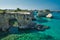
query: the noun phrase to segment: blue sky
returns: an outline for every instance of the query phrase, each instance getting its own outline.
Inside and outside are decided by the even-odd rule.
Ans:
[[[7,9],[5,8],[10,9],[12,8],[13,9],[19,8],[24,9],[37,9],[41,10],[45,9],[56,10],[60,10],[60,0],[0,0],[0,8],[3,9]]]

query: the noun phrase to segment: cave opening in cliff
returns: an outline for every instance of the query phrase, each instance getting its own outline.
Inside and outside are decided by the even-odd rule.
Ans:
[[[14,26],[14,27],[18,25],[18,22],[16,18],[12,18],[10,19],[9,20],[9,24],[10,26]]]

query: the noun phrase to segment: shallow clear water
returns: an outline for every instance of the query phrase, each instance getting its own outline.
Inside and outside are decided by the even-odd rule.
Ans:
[[[53,18],[52,19],[48,18],[38,18],[37,21],[34,21],[38,24],[41,24],[46,25],[50,27],[50,29],[43,32],[44,33],[50,35],[51,35],[56,38],[58,39],[56,40],[60,40],[60,13],[55,12],[51,13],[53,14]]]
[[[38,24],[42,24],[50,27],[50,29],[48,29],[45,31],[36,31],[32,30],[28,31],[28,30],[23,32],[22,34],[13,34],[9,35],[2,39],[3,40],[60,40],[60,13],[55,12],[51,13],[53,14],[53,18],[52,19],[48,18],[38,18],[36,17],[36,13],[33,15],[35,16],[37,20],[33,22],[36,22]],[[21,32],[20,31],[20,33],[21,33]]]

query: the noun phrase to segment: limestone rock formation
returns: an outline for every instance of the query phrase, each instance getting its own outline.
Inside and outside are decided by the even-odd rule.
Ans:
[[[47,12],[38,12],[37,16],[40,17],[44,17],[48,14],[50,13]]]
[[[38,25],[34,28],[40,31],[46,31],[44,30],[51,28],[49,26],[39,25]]]
[[[49,14],[45,16],[48,18],[51,18],[52,16],[52,14],[50,12]]]

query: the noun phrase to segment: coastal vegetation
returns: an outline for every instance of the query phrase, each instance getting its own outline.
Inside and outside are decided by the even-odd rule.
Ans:
[[[31,12],[36,10],[32,10],[24,9],[17,8],[15,9],[0,9],[0,13],[9,12],[19,12],[17,11],[24,12]],[[53,12],[60,12],[60,11],[52,11],[48,9],[44,9],[46,10],[37,10],[35,11],[46,12],[50,12],[48,13]]]
[[[26,9],[24,10],[23,10],[19,8],[15,9],[0,9],[0,13],[11,12],[19,12],[17,11],[22,12],[27,12],[31,11]]]

